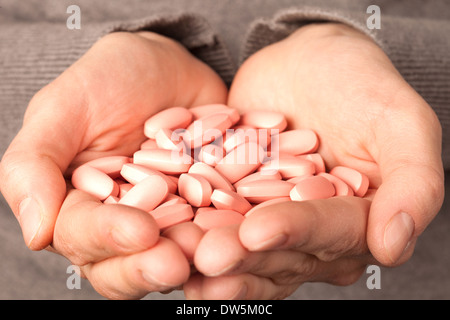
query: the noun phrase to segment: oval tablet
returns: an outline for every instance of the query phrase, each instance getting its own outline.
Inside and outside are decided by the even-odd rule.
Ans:
[[[245,143],[238,146],[225,156],[214,168],[223,175],[230,183],[234,183],[249,174],[252,173],[260,166],[265,154],[264,149],[259,144],[253,142]]]
[[[236,188],[240,185],[251,181],[262,180],[280,180],[282,179],[281,175],[278,171],[270,170],[262,170],[264,171],[259,171],[251,174],[235,182],[233,186]]]
[[[308,153],[312,153],[316,151],[319,145],[319,140],[315,132],[311,130],[307,129],[299,129],[295,130],[292,130],[281,132],[278,137],[278,144],[279,152],[283,153],[287,153],[295,155],[305,154]]]
[[[222,104],[210,104],[208,105],[203,105],[190,108],[189,110],[194,116],[194,120],[197,120],[205,116],[218,113],[223,113],[227,114],[230,118],[233,124],[237,123],[239,121],[240,117],[239,112],[234,108],[230,108],[229,106]]]
[[[266,149],[270,145],[271,141],[271,136],[269,130],[263,129],[250,128],[248,129],[242,129],[230,130],[232,129],[226,131],[226,135],[224,136],[223,147],[227,153],[234,149],[238,146],[246,142],[254,142],[260,144],[262,148]]]
[[[322,172],[319,173],[318,176],[322,176],[326,178],[334,185],[335,189],[335,196],[353,196],[354,192],[352,188],[343,181],[337,177],[328,173]]]
[[[157,207],[161,202],[165,199],[169,192],[167,182],[161,177],[157,175],[153,175],[144,179],[138,183],[132,188],[120,199],[118,203],[121,204],[131,206],[146,211],[150,211]]]
[[[184,144],[181,137],[174,131],[170,129],[160,129],[156,134],[155,138],[157,146],[162,149],[172,150],[176,150],[181,151],[186,150],[186,146]]]
[[[237,193],[245,198],[252,203],[260,203],[271,199],[283,197],[288,197],[291,191],[294,186],[295,185],[291,183],[283,180],[258,180],[240,184],[237,188]]]
[[[197,148],[210,143],[223,135],[227,129],[231,127],[233,123],[228,115],[224,113],[218,113],[214,114],[208,115],[197,120],[190,124],[186,130],[186,132],[182,134],[183,138],[187,145],[193,148]]]
[[[82,165],[73,171],[71,179],[72,185],[77,189],[82,190],[103,201],[110,196],[117,196],[119,192],[119,187],[117,183],[109,176],[105,173],[97,169],[87,165]]]
[[[204,145],[200,150],[198,155],[198,159],[203,162],[211,166],[215,166],[216,164],[222,160],[225,155],[225,152],[222,146],[214,144],[215,143],[209,143],[211,144]]]
[[[330,171],[330,174],[335,176],[339,178],[349,185],[353,190],[355,195],[359,197],[363,197],[366,193],[368,189],[369,185],[369,180],[367,176],[358,171],[354,169],[343,166],[337,166]]]
[[[168,186],[170,193],[175,193],[177,189],[177,183],[172,180],[172,178],[156,170],[149,168],[145,166],[132,163],[128,163],[123,166],[120,173],[122,177],[130,183],[135,185],[141,181],[149,176],[153,175],[157,175],[163,178],[166,182]]]
[[[311,153],[309,154],[299,155],[295,157],[313,162],[315,167],[315,173],[326,172],[326,168],[325,163],[322,157],[319,153]]]
[[[188,173],[192,173],[200,175],[204,177],[211,185],[213,189],[223,189],[231,191],[235,191],[235,189],[231,183],[220,173],[214,168],[204,163],[200,162],[196,162],[189,169]]]
[[[193,114],[186,108],[180,107],[173,107],[161,111],[151,117],[145,122],[144,127],[144,134],[149,138],[155,139],[156,133],[161,129],[169,129],[173,130],[179,128],[185,128],[191,123],[193,118]]]
[[[287,179],[299,176],[310,175],[315,174],[315,165],[310,161],[302,159],[295,157],[281,157],[283,158],[275,159],[271,160],[263,164],[259,169],[259,171],[267,170],[271,170],[278,171],[281,175],[283,179]]]
[[[105,173],[114,179],[120,176],[120,172],[123,165],[132,162],[132,158],[125,156],[108,156],[89,161],[84,164],[97,169]]]
[[[245,198],[241,196],[236,192],[222,189],[215,189],[211,196],[211,201],[214,206],[218,209],[228,209],[237,211],[244,214],[252,208],[252,206]]]
[[[186,154],[173,150],[157,149],[153,150],[140,150],[135,152],[133,156],[133,163],[143,165],[156,170],[169,174],[175,174],[184,173],[188,171],[193,162],[192,157]]]
[[[287,121],[284,115],[279,112],[269,111],[251,110],[253,111],[248,111],[241,116],[240,123],[242,125],[247,125],[252,126],[257,128],[272,129],[278,129],[281,133],[287,126]]]
[[[295,201],[299,201],[319,199],[325,199],[335,196],[335,189],[332,183],[327,179],[321,176],[313,176],[311,177],[307,177],[298,182],[290,192],[290,196],[291,200]]]
[[[180,196],[187,200],[187,202],[194,206],[199,207],[208,206],[211,204],[211,200],[212,188],[210,184],[207,179],[202,176],[198,174],[189,173],[185,173],[180,175],[178,182],[178,191]]]
[[[284,202],[290,202],[291,200],[289,196],[287,197],[283,197],[271,199],[260,203],[252,207],[252,209],[248,211],[245,215],[245,217],[247,217],[254,213],[257,210],[261,208],[269,206],[273,204]]]
[[[190,221],[194,216],[192,208],[189,204],[174,204],[169,206],[161,206],[151,211],[150,212],[160,229],[164,229],[182,222]]]
[[[212,211],[201,212],[196,214],[194,218],[193,222],[199,226],[202,230],[207,231],[214,228],[226,226],[230,225],[239,224],[244,220],[244,216],[240,213],[236,211],[232,210],[210,210]]]

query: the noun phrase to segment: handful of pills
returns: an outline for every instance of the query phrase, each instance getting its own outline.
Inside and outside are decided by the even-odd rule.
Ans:
[[[144,210],[153,216],[162,231],[187,221],[192,221],[205,232],[211,228],[240,223],[257,208],[284,201],[299,201],[329,198],[335,196],[364,196],[369,186],[368,177],[354,169],[338,165],[327,172],[322,158],[318,152],[319,140],[315,132],[308,129],[287,130],[287,121],[282,113],[267,111],[250,111],[242,115],[236,110],[220,103],[189,108],[175,107],[166,109],[154,115],[145,122],[144,132],[148,139],[133,156],[111,156],[93,160],[74,169],[71,180],[74,187],[89,193],[105,203],[128,205]]]

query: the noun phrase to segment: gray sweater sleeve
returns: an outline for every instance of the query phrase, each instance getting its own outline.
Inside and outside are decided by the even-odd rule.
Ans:
[[[330,10],[322,8],[304,7],[300,8],[292,8],[281,11],[269,19],[260,19],[254,22],[248,31],[240,60],[240,64],[254,52],[270,44],[283,39],[302,26],[310,23],[325,22],[339,22],[353,27],[368,35],[381,47],[404,78],[428,103],[434,110],[440,120],[443,130],[443,148],[442,155],[445,169],[450,169],[450,21],[442,19],[415,19],[397,16],[381,15],[380,29],[368,29],[366,22],[370,15],[365,12]]]

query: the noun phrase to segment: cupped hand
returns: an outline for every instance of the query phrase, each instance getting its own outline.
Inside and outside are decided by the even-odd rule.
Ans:
[[[338,165],[351,167],[367,175],[370,180],[370,192],[365,199],[353,197],[339,197],[323,200],[279,203],[256,211],[238,227],[218,229],[206,234],[200,243],[194,259],[195,265],[200,272],[183,287],[188,298],[221,299],[227,298],[264,299],[286,298],[305,281],[320,281],[342,285],[350,284],[358,279],[368,263],[396,266],[411,258],[417,239],[438,212],[442,204],[444,191],[441,155],[441,126],[433,110],[402,77],[382,50],[367,36],[349,27],[339,24],[310,24],[301,28],[287,38],[260,50],[247,59],[238,71],[230,90],[228,104],[240,110],[262,109],[280,111],[286,115],[290,128],[308,128],[314,130],[320,138],[319,153],[323,156],[328,170]]]
[[[189,107],[194,105],[226,102],[227,88],[218,75],[204,63],[197,59],[178,43],[170,39],[150,32],[132,33],[117,32],[104,36],[90,50],[52,82],[37,93],[30,102],[25,114],[23,126],[6,151],[2,159],[0,169],[0,183],[1,191],[18,220],[27,246],[36,251],[50,246],[76,264],[85,266],[83,271],[99,292],[114,298],[122,297],[129,298],[142,296],[145,290],[158,290],[181,284],[189,274],[189,265],[186,261],[181,263],[177,273],[158,272],[165,266],[171,266],[182,250],[169,239],[160,237],[155,221],[148,213],[126,206],[115,207],[104,205],[81,191],[66,188],[66,179],[74,168],[89,160],[110,155],[132,155],[145,139],[143,125],[150,116],[167,107],[180,106]],[[161,260],[153,273],[146,273],[152,264],[143,263]],[[133,286],[129,283],[141,283]],[[146,282],[142,275],[147,275]]]

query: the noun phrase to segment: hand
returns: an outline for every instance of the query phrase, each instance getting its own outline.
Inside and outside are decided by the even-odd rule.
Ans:
[[[143,133],[143,124],[151,115],[167,107],[226,102],[227,88],[219,77],[206,65],[192,56],[187,50],[173,40],[148,32],[136,33],[112,33],[102,38],[82,57],[56,79],[37,93],[31,101],[25,114],[23,126],[5,153],[0,166],[0,189],[20,223],[25,241],[30,249],[39,250],[50,246],[75,264],[85,266],[83,271],[97,290],[109,297],[139,298],[147,290],[157,290],[181,284],[189,274],[189,263],[182,263],[178,269],[179,274],[155,272],[151,275],[150,265],[141,262],[145,259],[161,257],[162,266],[173,266],[173,260],[181,253],[180,248],[171,241],[160,237],[155,222],[148,213],[125,206],[113,207],[104,205],[86,194],[77,190],[66,191],[66,182],[64,175],[68,176],[73,168],[92,159],[110,155],[132,155],[146,138]],[[150,272],[146,283],[141,275],[146,271]],[[130,263],[138,260],[142,263]]]
[[[207,277],[197,274],[183,287],[188,298],[221,299],[231,298],[260,299],[286,298],[304,281],[321,281],[342,285],[351,284],[359,278],[367,263],[375,263],[395,267],[411,258],[417,238],[436,215],[442,205],[444,192],[441,152],[441,129],[438,119],[428,104],[405,81],[381,49],[368,37],[351,28],[339,24],[329,23],[309,25],[301,28],[284,40],[262,49],[246,60],[238,72],[230,90],[228,104],[241,110],[262,109],[281,111],[287,116],[290,128],[310,128],[318,134],[321,144],[319,150],[324,159],[328,169],[341,165],[352,167],[364,173],[370,178],[372,190],[367,199],[343,197],[314,201],[280,203],[255,212],[237,228],[218,229],[205,235],[198,247],[194,260],[197,269]]]

